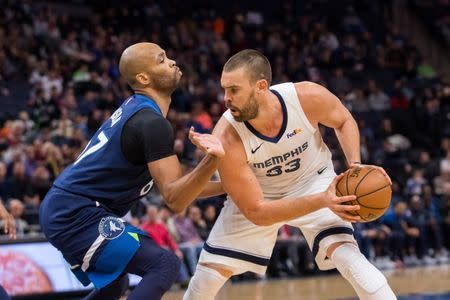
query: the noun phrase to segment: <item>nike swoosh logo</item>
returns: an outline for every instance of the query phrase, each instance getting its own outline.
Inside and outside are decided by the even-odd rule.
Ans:
[[[261,143],[257,148],[253,149],[251,149],[251,153],[253,154],[265,143]]]
[[[323,173],[325,170],[326,169],[328,168],[326,167],[324,167],[320,169],[316,172],[319,174],[319,175]]]

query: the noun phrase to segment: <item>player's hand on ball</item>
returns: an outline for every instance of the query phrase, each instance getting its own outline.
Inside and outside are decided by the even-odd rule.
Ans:
[[[192,143],[198,148],[207,154],[220,158],[224,156],[225,154],[221,141],[216,137],[210,134],[202,134],[195,132],[192,126],[189,131],[189,138]]]
[[[358,216],[353,215],[348,212],[356,211],[360,209],[360,205],[353,205],[343,204],[344,202],[351,201],[356,199],[355,195],[344,196],[340,197],[336,195],[336,186],[339,181],[344,175],[343,173],[334,178],[334,179],[328,188],[324,193],[324,207],[327,207],[344,220],[351,222],[357,222],[362,219]]]
[[[350,168],[365,166],[371,167],[379,170],[388,180],[391,185],[392,185],[392,182],[389,176],[383,168],[375,165],[366,165],[358,163],[351,163]]]

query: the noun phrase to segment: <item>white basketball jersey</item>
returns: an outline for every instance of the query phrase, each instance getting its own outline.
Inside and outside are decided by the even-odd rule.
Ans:
[[[275,137],[271,138],[258,133],[248,122],[236,122],[228,109],[223,115],[235,129],[239,135],[245,148],[248,164],[255,174],[266,199],[277,199],[299,193],[313,176],[317,176],[326,170],[332,172],[333,168],[330,151],[323,141],[320,132],[313,127],[308,120],[299,102],[295,87],[292,82],[272,86],[271,90],[277,97],[281,104],[283,115],[283,122],[279,134]]]

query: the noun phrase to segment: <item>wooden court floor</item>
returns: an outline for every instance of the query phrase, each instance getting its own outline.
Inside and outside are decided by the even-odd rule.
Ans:
[[[295,300],[301,299],[312,300],[343,299],[355,299],[357,298],[351,286],[341,277],[337,275],[328,275],[305,278],[295,279],[270,280],[241,283],[227,283],[218,294],[215,300]],[[439,266],[415,268],[384,272],[394,291],[398,295],[437,293],[447,292],[450,291],[450,265]],[[162,300],[178,300],[182,299],[183,291],[167,293]]]

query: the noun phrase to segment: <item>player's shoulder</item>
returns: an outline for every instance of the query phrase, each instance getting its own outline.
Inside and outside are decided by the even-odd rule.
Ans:
[[[305,112],[310,110],[315,111],[320,110],[321,105],[328,102],[333,94],[325,87],[319,84],[313,82],[307,81],[303,81],[301,82],[294,83],[296,90],[298,98]]]
[[[143,108],[135,113],[130,119],[131,122],[138,124],[142,126],[150,126],[159,124],[163,125],[168,124],[168,121],[162,116],[154,111],[153,109],[149,108]]]
[[[303,81],[299,82],[295,82],[294,85],[298,94],[300,95],[304,95],[315,96],[322,94],[326,89],[325,87],[319,84],[309,81]]]
[[[149,108],[145,108],[138,111],[132,116],[130,118],[125,125],[125,129],[127,133],[134,134],[138,136],[147,135],[163,135],[167,134],[171,132],[172,128],[168,120],[167,120],[162,116]]]

